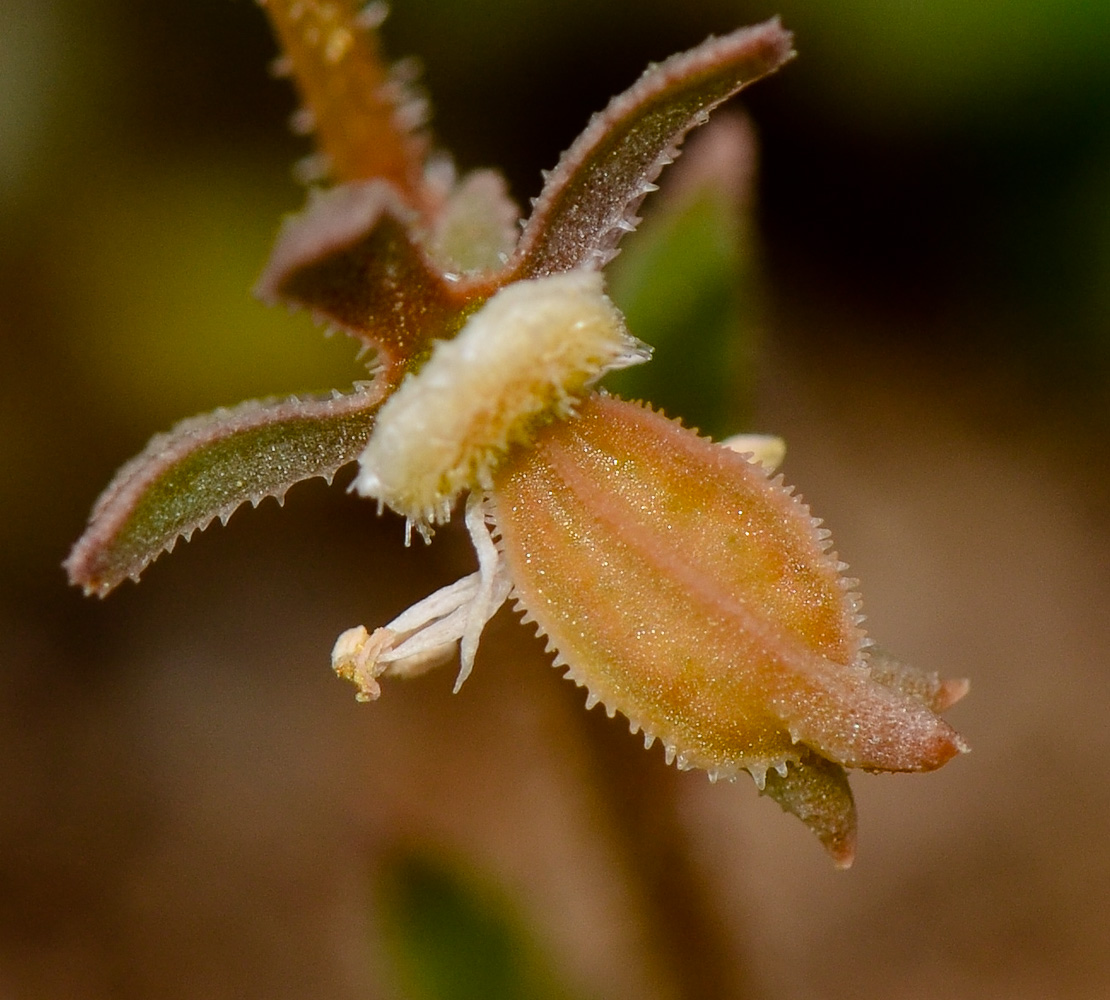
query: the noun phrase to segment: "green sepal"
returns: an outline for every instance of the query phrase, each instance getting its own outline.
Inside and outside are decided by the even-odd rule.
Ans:
[[[818,838],[837,866],[843,869],[850,867],[855,857],[857,820],[854,800],[845,768],[806,749],[800,761],[786,763],[786,777],[781,776],[774,768],[768,769],[762,793],[777,801],[783,810],[799,818]]]
[[[709,112],[750,83],[779,68],[793,55],[791,34],[775,19],[707,41],[648,69],[627,91],[612,100],[570,147],[549,176],[523,233],[510,269],[513,278],[533,277],[582,267],[601,268],[615,255],[617,242],[639,222],[635,212],[665,166],[673,162],[688,131],[707,122]]]
[[[183,421],[167,433],[154,437],[143,451],[122,468],[94,506],[88,527],[64,563],[72,583],[102,597],[127,577],[136,580],[150,562],[217,518],[224,522],[246,501],[256,505],[267,496],[281,500],[291,485],[314,476],[330,480],[338,468],[358,458],[371,432],[375,415],[385,395],[380,382],[363,385],[354,393],[323,399],[250,402]]]

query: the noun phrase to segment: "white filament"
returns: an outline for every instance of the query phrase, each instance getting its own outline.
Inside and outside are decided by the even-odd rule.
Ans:
[[[359,689],[357,700],[375,700],[380,694],[379,677],[385,674],[408,677],[414,676],[449,659],[460,645],[460,670],[453,689],[457,692],[472,670],[481,634],[486,624],[506,600],[511,587],[507,570],[486,525],[484,500],[475,493],[467,503],[466,521],[479,561],[479,570],[435,592],[409,608],[387,625],[370,633],[363,625],[348,629],[338,637],[332,652],[332,665],[337,674],[354,682]]]

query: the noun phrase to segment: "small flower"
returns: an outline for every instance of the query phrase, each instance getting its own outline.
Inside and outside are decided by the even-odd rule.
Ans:
[[[781,441],[749,438],[715,444],[649,408],[606,395],[594,386],[606,372],[650,358],[605,293],[601,270],[638,221],[635,211],[685,137],[715,106],[791,57],[791,37],[774,21],[717,38],[653,67],[595,118],[550,175],[517,241],[517,213],[498,174],[481,170],[460,179],[417,127],[422,107],[405,78],[381,70],[370,25],[341,3],[271,1],[266,5],[312,113],[323,158],[312,162],[338,183],[311,193],[305,213],[286,222],[258,289],[263,298],[307,309],[323,323],[345,330],[375,352],[372,380],[326,399],[253,402],[183,422],[125,466],[95,505],[88,529],[65,563],[73,582],[101,595],[216,517],[224,521],[244,501],[282,495],[294,483],[359,460],[354,490],[399,513],[426,541],[465,496],[465,522],[477,553],[478,571],[424,599],[381,629],[352,628],[338,638],[332,654],[335,671],[356,683],[360,701],[378,698],[382,676],[411,676],[460,655],[456,691],[471,671],[483,626],[509,598],[534,622],[569,677],[587,689],[587,704],[623,714],[648,745],[659,739],[669,761],[730,780],[746,769],[759,787],[811,827],[839,865],[851,864],[856,814],[844,768],[914,772],[938,767],[967,747],[939,715],[967,686],[911,670],[869,648],[856,595],[819,522],[770,469],[781,457]]]

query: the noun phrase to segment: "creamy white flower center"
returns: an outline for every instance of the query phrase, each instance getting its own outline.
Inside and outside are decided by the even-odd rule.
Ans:
[[[453,340],[439,342],[421,370],[407,378],[380,410],[371,438],[359,459],[360,469],[352,488],[402,514],[426,537],[431,525],[447,521],[456,498],[467,490],[488,490],[495,470],[513,445],[527,442],[543,422],[571,413],[576,401],[604,372],[647,361],[651,350],[627,332],[622,316],[604,293],[601,274],[590,271],[576,271],[513,283],[502,289],[477,311]]]

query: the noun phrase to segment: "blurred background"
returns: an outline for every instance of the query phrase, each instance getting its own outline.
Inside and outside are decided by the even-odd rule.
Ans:
[[[910,663],[973,680],[970,697],[949,714],[975,751],[929,777],[854,776],[862,832],[855,869],[837,873],[802,826],[744,783],[711,787],[700,773],[676,773],[546,666],[541,645],[505,611],[488,628],[473,677],[453,698],[451,669],[387,687],[381,702],[361,707],[327,669],[331,642],[344,627],[379,623],[471,568],[469,546],[456,530],[406,552],[399,522],[317,480],[197,538],[101,603],[66,587],[60,564],[112,470],[178,418],[247,397],[348,386],[360,373],[351,344],[249,298],[281,216],[303,202],[290,166],[310,149],[287,128],[294,95],[266,72],[275,50],[263,13],[249,0],[0,0],[0,757],[0,997],[595,998],[1104,997],[1110,993],[1110,666],[1110,469],[1110,4],[1080,0],[780,0],[608,0],[398,0],[383,33],[389,53],[423,61],[437,138],[465,168],[501,164],[523,205],[587,119],[652,60],[776,12],[795,33],[799,59],[742,99],[759,135],[760,159],[742,251],[744,302],[735,393],[715,391],[719,420],[787,438],[786,474],[833,530],[839,551],[859,577],[873,635]],[[694,330],[672,378],[709,377]]]

